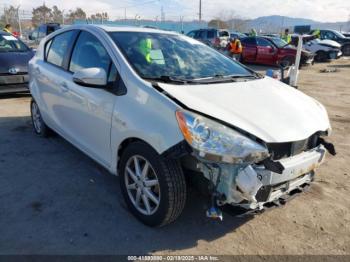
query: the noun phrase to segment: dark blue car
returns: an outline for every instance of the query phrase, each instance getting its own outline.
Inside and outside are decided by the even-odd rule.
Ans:
[[[8,33],[0,31],[0,94],[7,93],[13,93],[27,91],[28,89],[28,64],[29,60],[33,57],[34,53],[29,47],[20,40]]]

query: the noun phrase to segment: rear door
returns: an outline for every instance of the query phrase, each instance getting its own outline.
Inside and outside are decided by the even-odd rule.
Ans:
[[[256,61],[257,63],[266,64],[274,64],[276,61],[275,57],[276,53],[276,49],[271,42],[266,39],[259,37],[255,39],[257,39],[257,52]]]
[[[64,126],[65,132],[75,144],[84,151],[105,166],[109,166],[111,159],[110,134],[111,128],[112,114],[116,97],[113,93],[114,84],[120,79],[116,65],[112,61],[108,53],[102,43],[91,33],[83,30],[79,35],[72,52],[66,76],[64,81],[67,91],[64,95],[62,106],[62,113],[60,117],[65,123]],[[82,69],[96,67],[104,69],[108,77],[108,86],[104,88],[97,88],[82,86],[75,83],[72,79],[74,73]]]
[[[61,110],[62,110],[61,99],[65,91],[62,85],[65,76],[65,65],[66,55],[70,50],[78,32],[79,31],[71,30],[58,35],[45,43],[44,50],[44,60],[38,60],[33,69],[33,78],[36,82],[36,85],[40,88],[36,98],[45,121],[49,126],[60,131],[64,123],[62,123]]]
[[[256,38],[254,37],[245,37],[247,38],[243,38],[241,41],[243,48],[242,57],[245,62],[255,62],[256,60],[257,51]]]

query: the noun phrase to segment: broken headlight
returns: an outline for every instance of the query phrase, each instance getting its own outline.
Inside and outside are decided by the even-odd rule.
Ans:
[[[185,139],[199,155],[201,157],[209,160],[230,163],[252,163],[261,161],[269,156],[268,150],[264,146],[259,144],[251,139],[226,126],[197,114],[187,111],[181,110],[176,112],[176,117],[181,131]]]

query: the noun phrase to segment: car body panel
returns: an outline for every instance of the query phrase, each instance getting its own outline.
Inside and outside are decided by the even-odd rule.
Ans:
[[[287,85],[266,76],[264,79],[237,83],[229,83],[205,85],[178,86],[166,84],[159,84],[165,91],[192,109],[213,117],[245,131],[269,143],[278,143],[303,140],[307,138],[318,131],[326,131],[330,126],[326,111],[318,102],[299,91]]]

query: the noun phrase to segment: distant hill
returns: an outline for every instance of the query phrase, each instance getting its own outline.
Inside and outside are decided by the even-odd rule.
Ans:
[[[309,19],[301,18],[288,17],[286,16],[273,15],[269,16],[265,16],[250,20],[235,19],[227,22],[229,25],[233,24],[233,27],[240,31],[249,31],[252,27],[259,31],[267,32],[271,33],[276,32],[281,32],[285,28],[290,28],[292,31],[295,25],[311,25],[312,28],[328,29],[332,29],[346,31],[350,31],[350,22],[340,22],[332,23],[326,22],[326,23]]]

